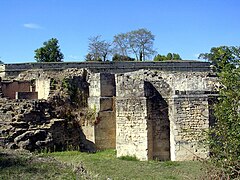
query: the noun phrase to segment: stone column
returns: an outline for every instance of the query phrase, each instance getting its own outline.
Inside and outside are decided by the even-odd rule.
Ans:
[[[94,124],[90,125],[87,127],[83,127],[83,131],[84,129],[88,139],[93,141],[98,149],[107,149],[116,147],[116,127],[115,104],[115,75],[108,73],[96,73],[91,75],[89,91],[88,106],[90,109],[96,113],[96,118]],[[91,134],[90,131],[94,131]]]

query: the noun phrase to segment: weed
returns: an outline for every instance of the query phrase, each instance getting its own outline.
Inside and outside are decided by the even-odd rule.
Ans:
[[[119,159],[129,161],[139,161],[136,156],[132,156],[126,155],[128,156],[123,156],[119,157]]]

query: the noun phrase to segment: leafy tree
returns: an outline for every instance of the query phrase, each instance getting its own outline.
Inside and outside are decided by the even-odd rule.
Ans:
[[[35,50],[35,55],[34,57],[37,62],[62,62],[64,57],[64,56],[61,52],[58,44],[58,40],[55,38],[53,38],[49,40],[48,41],[43,43],[43,47],[40,48]]]
[[[112,59],[112,61],[134,61],[135,59],[128,56],[118,55],[120,54],[115,54]]]
[[[101,61],[101,60],[105,61],[107,60],[107,56],[111,53],[112,49],[111,51],[111,45],[110,43],[105,41],[106,40],[101,40],[101,36],[97,36],[89,38],[89,44],[88,49],[89,53],[88,54],[92,56],[91,60],[96,61]]]
[[[93,55],[89,53],[85,56],[85,61],[93,61]]]
[[[173,53],[169,53],[165,56],[166,55],[161,55],[159,54],[154,57],[154,61],[158,61],[173,60],[182,60],[182,59],[179,54]]]
[[[234,46],[221,46],[219,47],[215,47],[211,48],[210,53],[202,53],[199,55],[199,59],[205,59],[211,62],[214,66],[217,71],[222,71],[220,70],[228,64],[234,64],[236,60],[240,59],[240,47]]]
[[[167,57],[163,55],[157,54],[154,58],[153,60],[156,61],[163,61],[167,60]]]
[[[211,160],[217,167],[221,169],[221,178],[232,179],[236,178],[240,178],[240,90],[240,60],[239,55],[240,51],[239,47],[233,47],[221,46],[212,48],[210,53],[207,53],[200,55],[205,57],[215,65],[218,69],[218,75],[221,86],[219,90],[219,95],[218,102],[214,108],[214,113],[216,120],[215,124],[210,128],[209,137],[209,142],[211,154]]]

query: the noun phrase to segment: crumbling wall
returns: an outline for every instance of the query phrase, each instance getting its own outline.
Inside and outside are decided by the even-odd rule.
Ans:
[[[120,63],[116,68],[105,64],[91,72],[84,69],[65,69],[72,64],[52,64],[53,71],[48,68],[52,65],[40,64],[27,64],[27,66],[36,68],[40,65],[42,69],[31,70],[24,72],[26,66],[17,65],[12,67],[20,68],[15,80],[34,82],[33,89],[38,92],[38,97],[42,101],[28,101],[22,100],[8,101],[0,107],[0,123],[5,127],[1,131],[1,142],[10,147],[35,148],[47,146],[52,148],[65,149],[69,144],[89,151],[95,148],[93,142],[98,149],[117,148],[117,156],[133,155],[142,160],[156,159],[161,160],[192,160],[197,156],[206,158],[207,148],[200,145],[200,133],[209,126],[209,119],[212,115],[209,111],[209,97],[208,93],[216,90],[216,78],[209,76],[208,68],[198,67],[188,62],[184,68],[184,63],[160,64],[154,70],[154,63],[149,63],[150,67],[144,67],[145,70],[140,70],[144,65],[140,63]],[[12,106],[20,107],[16,111]],[[22,105],[13,104],[17,102]],[[120,74],[106,73],[112,72]]]
[[[1,126],[0,130],[1,142],[1,146],[15,149],[18,148],[26,149],[31,151],[40,150],[46,150],[53,151],[70,149],[76,149],[84,151],[89,151],[93,150],[89,146],[91,145],[86,139],[78,123],[74,120],[70,121],[66,119],[60,119],[56,117],[53,107],[46,101],[18,100],[8,100],[0,99],[0,110]]]
[[[81,129],[81,117],[85,113],[85,109],[87,105],[88,89],[88,84],[86,80],[86,75],[85,70],[77,70],[67,70],[62,74],[60,75],[55,72],[41,73],[39,74],[37,71],[30,76],[26,73],[20,74],[19,79],[25,78],[29,80],[31,78],[37,78],[46,82],[50,79],[53,80],[49,87],[50,91],[47,100],[9,100],[4,98],[0,98],[0,117],[1,129],[0,133],[1,139],[1,145],[10,148],[24,148],[32,151],[42,149],[53,150],[78,149],[82,151],[95,151],[95,147],[93,143],[87,140]]]

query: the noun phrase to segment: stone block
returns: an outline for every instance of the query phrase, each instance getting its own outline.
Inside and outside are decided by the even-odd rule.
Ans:
[[[38,99],[38,92],[16,92],[16,99]]]
[[[114,104],[112,103],[114,103],[114,99],[110,97],[101,97],[100,100],[100,111],[113,111]]]

